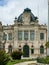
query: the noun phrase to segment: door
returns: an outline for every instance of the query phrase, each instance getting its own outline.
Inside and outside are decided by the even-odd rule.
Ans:
[[[27,45],[26,44],[23,48],[23,53],[24,51],[23,57],[29,57],[29,46]]]

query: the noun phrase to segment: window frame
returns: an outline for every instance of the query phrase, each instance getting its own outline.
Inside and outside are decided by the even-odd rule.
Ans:
[[[34,30],[30,30],[30,40],[34,40],[35,38],[35,31]],[[32,38],[32,36],[33,36],[33,37]]]
[[[44,33],[40,33],[40,40],[44,40]]]
[[[3,40],[7,40],[7,34],[4,33],[3,36]]]
[[[29,37],[29,33],[28,30],[24,30],[24,40],[26,40],[27,41],[29,39],[28,37]],[[27,36],[26,35],[27,35]],[[26,37],[25,36],[26,36]]]
[[[12,40],[12,33],[8,33],[8,40]]]
[[[44,46],[42,44],[40,47],[40,54],[44,54]]]
[[[18,40],[20,40],[21,42],[22,38],[22,30],[18,30]],[[19,35],[21,35],[21,39],[20,36]]]

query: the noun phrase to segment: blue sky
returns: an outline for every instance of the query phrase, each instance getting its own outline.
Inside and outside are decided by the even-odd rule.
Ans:
[[[5,0],[0,0],[0,6],[3,6],[7,4],[7,1]]]
[[[30,8],[33,14],[39,18],[39,23],[43,24],[47,23],[46,24],[48,23],[48,1],[46,0],[0,0],[0,21],[2,21],[2,23],[6,25],[7,24],[13,24],[14,22],[13,23],[15,16],[17,17],[22,13],[24,9],[28,7],[29,8]]]

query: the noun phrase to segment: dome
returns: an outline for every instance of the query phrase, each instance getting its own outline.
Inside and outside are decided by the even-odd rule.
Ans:
[[[20,16],[18,18],[18,22],[22,22],[22,14],[20,14]]]
[[[31,11],[31,9],[27,8],[23,10],[25,11],[21,14],[20,15],[18,18],[18,22],[22,22],[22,16],[25,12],[30,13],[30,21],[32,22],[36,22],[34,21],[38,18],[36,17],[35,17]]]
[[[31,13],[30,17],[30,21],[35,21],[35,16]]]
[[[23,12],[31,12],[31,9],[27,8],[23,10],[25,11]]]

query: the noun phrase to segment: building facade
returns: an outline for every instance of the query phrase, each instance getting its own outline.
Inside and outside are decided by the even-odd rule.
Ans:
[[[17,19],[15,16],[14,24],[13,25],[9,25],[5,26],[1,24],[1,21],[0,23],[0,27],[1,31],[0,29],[1,36],[0,34],[0,39],[2,39],[2,41],[1,41],[3,49],[5,49],[7,53],[9,52],[10,53],[15,50],[23,51],[24,53],[22,57],[23,58],[36,58],[40,56],[41,58],[41,56],[44,57],[46,56],[47,51],[46,50],[46,46],[45,45],[47,41],[47,26],[45,25],[40,25],[37,17],[35,17],[29,8],[25,8],[27,9],[24,9],[23,13],[21,14],[20,15]],[[0,46],[1,48],[1,43]]]

